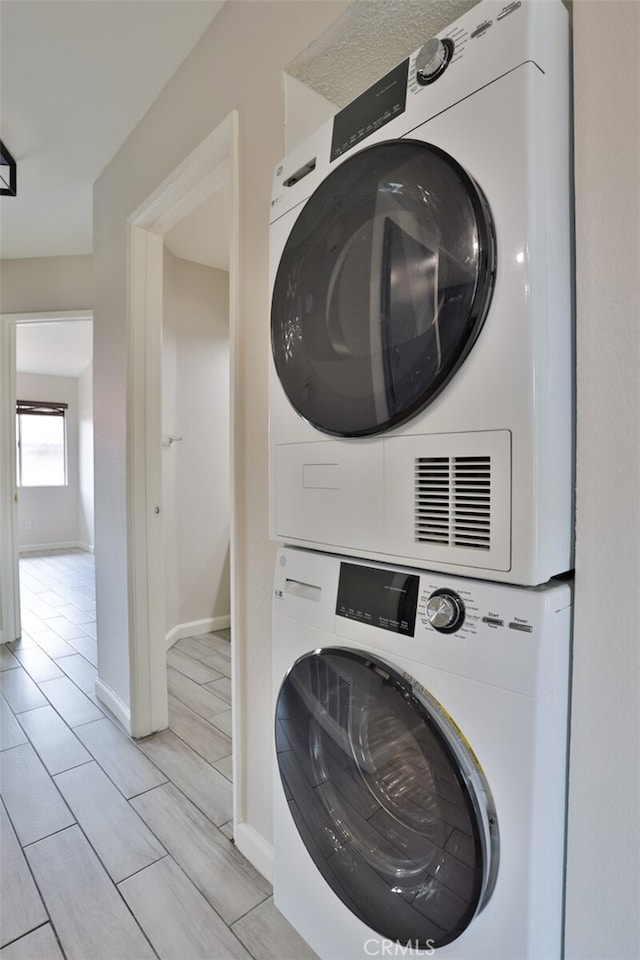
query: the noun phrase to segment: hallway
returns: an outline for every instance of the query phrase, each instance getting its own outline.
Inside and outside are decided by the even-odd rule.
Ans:
[[[0,776],[2,844],[0,956],[3,960],[131,960],[221,960],[225,958],[304,960],[315,956],[273,906],[270,886],[232,845],[230,642],[228,631],[182,639],[167,652],[170,728],[134,743],[100,705],[93,693],[96,675],[95,600],[92,556],[77,549],[25,555],[20,562],[23,632],[21,641],[0,647]]]

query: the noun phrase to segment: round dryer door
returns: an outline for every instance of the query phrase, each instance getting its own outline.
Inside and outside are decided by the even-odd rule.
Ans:
[[[479,764],[450,717],[422,687],[376,658],[339,648],[326,648],[300,658],[290,670],[280,690],[276,710],[276,749],[283,787],[295,825],[310,857],[335,894],[359,919],[388,940],[418,944],[421,949],[438,948],[456,939],[486,903],[494,887],[498,856],[497,825],[492,798]]]
[[[456,161],[440,149],[419,141],[394,141],[373,145],[343,162],[325,180],[306,203],[292,229],[279,262],[272,299],[272,348],[276,370],[287,396],[300,415],[318,429],[331,435],[354,437],[381,433],[411,418],[437,396],[459,368],[477,338],[488,311],[495,274],[495,240],[490,211],[481,190]]]

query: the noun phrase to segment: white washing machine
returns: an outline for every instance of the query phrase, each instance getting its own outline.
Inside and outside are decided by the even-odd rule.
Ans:
[[[271,209],[270,534],[273,539],[309,548],[409,564],[506,582],[534,585],[571,568],[573,519],[572,312],[569,39],[567,10],[559,0],[483,1],[375,84],[287,157],[276,169]]]
[[[560,581],[541,587],[520,588],[284,547],[278,553],[274,603],[275,786],[274,809],[274,896],[277,907],[323,960],[360,960],[367,957],[431,955],[468,960],[550,960],[561,957],[570,643],[571,586]]]

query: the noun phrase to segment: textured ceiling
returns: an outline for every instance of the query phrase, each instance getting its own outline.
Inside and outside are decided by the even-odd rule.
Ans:
[[[356,0],[331,27],[292,61],[287,68],[287,72],[339,107],[346,105],[420,45],[454,21],[476,4],[479,0]]]

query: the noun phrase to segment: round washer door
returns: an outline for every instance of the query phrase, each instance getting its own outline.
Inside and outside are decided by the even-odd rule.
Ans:
[[[498,829],[491,793],[476,758],[447,713],[421,686],[376,658],[340,648],[326,648],[301,657],[291,668],[282,685],[276,705],[276,750],[283,787],[295,825],[310,857],[332,890],[353,914],[385,938],[422,949],[438,948],[458,938],[491,896],[498,864]]]
[[[306,202],[288,237],[277,271],[272,300],[272,349],[276,369],[287,397],[299,414],[316,428],[331,435],[354,437],[381,433],[409,419],[435,399],[461,365],[478,336],[490,305],[495,273],[495,237],[489,207],[479,187],[452,157],[431,144],[412,140],[377,143],[346,160],[329,175]]]

